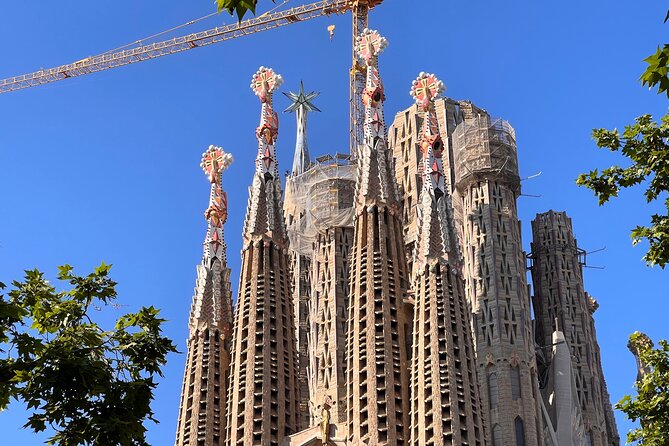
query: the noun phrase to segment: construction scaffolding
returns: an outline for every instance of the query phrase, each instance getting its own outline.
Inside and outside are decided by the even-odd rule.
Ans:
[[[458,125],[452,136],[455,165],[456,184],[461,184],[462,180],[474,179],[479,174],[507,177],[519,183],[515,130],[508,122],[499,118],[493,118],[484,113],[464,121]]]
[[[297,215],[298,221],[288,225],[288,233],[291,249],[300,254],[311,257],[314,243],[319,231],[335,227],[349,227],[353,226],[354,208],[354,196],[356,165],[350,154],[336,154],[335,156],[327,155],[317,158],[310,168],[302,174],[288,177],[286,181],[285,208],[295,210],[292,215]]]

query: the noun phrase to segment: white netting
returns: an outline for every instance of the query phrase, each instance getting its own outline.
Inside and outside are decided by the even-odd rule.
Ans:
[[[313,248],[313,243],[319,231],[332,227],[344,227],[353,225],[354,209],[354,196],[356,167],[348,155],[340,155],[332,156],[328,155],[319,158],[305,173],[287,178],[284,205],[291,248],[300,254],[311,256]]]

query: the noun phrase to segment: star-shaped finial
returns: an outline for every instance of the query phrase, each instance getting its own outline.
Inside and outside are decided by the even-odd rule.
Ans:
[[[321,110],[316,107],[311,101],[321,93],[316,92],[304,93],[303,83],[301,80],[299,93],[287,92],[289,93],[282,93],[292,101],[291,105],[284,110],[284,112],[295,112],[298,108],[303,107],[309,112],[315,111],[320,112]]]

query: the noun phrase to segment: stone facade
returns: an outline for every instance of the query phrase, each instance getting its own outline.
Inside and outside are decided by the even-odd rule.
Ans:
[[[331,423],[342,426],[346,421],[346,368],[345,345],[347,329],[349,290],[349,268],[350,250],[353,243],[353,227],[335,227],[318,233],[314,255],[314,270],[315,284],[312,305],[313,349],[314,381],[311,393],[312,406],[322,411],[325,406],[329,406]]]
[[[422,73],[412,86],[416,105],[398,114],[387,132],[383,112],[385,96],[377,59],[387,42],[375,31],[361,30],[356,41],[356,57],[364,66],[364,132],[354,154],[310,158],[306,138],[306,118],[316,93],[289,93],[298,126],[293,167],[287,179],[284,203],[276,160],[277,116],[272,107],[272,95],[282,81],[271,69],[260,68],[251,86],[262,102],[257,157],[244,228],[239,294],[233,319],[222,229],[224,196],[217,181],[212,180],[212,201],[206,215],[210,224],[192,308],[187,360],[176,446],[305,446],[344,445],[617,446],[619,441],[602,371],[593,318],[597,303],[583,291],[579,255],[568,218],[562,213],[541,214],[534,223],[531,259],[535,296],[530,302],[517,210],[520,182],[514,130],[506,121],[495,119],[471,103],[438,97],[444,86],[434,76]],[[530,316],[531,302],[537,315],[536,328]]]
[[[571,219],[563,212],[550,211],[539,215],[532,222],[533,237],[531,258],[531,269],[534,286],[534,306],[536,314],[536,341],[547,355],[543,362],[548,369],[553,359],[546,347],[552,345],[554,332],[561,331],[572,358],[572,373],[583,426],[586,444],[594,446],[620,445],[620,441],[602,371],[598,344],[595,334],[593,315],[598,305],[584,290],[582,268],[586,253],[578,247],[573,231]],[[546,379],[542,392],[553,426],[561,424],[558,415],[560,408],[554,403],[555,384],[553,379]]]
[[[505,121],[494,120],[483,110],[468,102],[444,99],[436,102],[438,127],[444,134],[444,165],[447,191],[452,194],[453,220],[463,263],[462,268],[472,333],[475,345],[480,392],[487,429],[487,444],[515,444],[518,438],[526,444],[541,444],[541,426],[540,403],[536,397],[538,390],[528,293],[525,275],[525,261],[516,209],[516,200],[520,192],[514,131]],[[412,184],[420,184],[414,173],[420,167],[419,128],[424,118],[420,110],[415,106],[397,114],[390,132],[393,152],[396,160],[396,176],[403,192],[406,241],[409,249],[413,249],[418,231],[418,217],[415,211],[405,209],[416,205],[418,190]]]
[[[483,403],[488,408],[487,417],[490,445],[497,446],[516,444],[541,444],[538,387],[528,291],[526,282],[525,261],[516,206],[516,202],[520,189],[514,130],[504,121],[491,119],[487,114],[475,113],[473,109],[463,109],[464,119],[453,134],[456,188],[461,202],[465,287],[472,313],[480,387]]]

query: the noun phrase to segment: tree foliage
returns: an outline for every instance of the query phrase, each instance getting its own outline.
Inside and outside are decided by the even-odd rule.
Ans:
[[[665,340],[660,340],[658,349],[654,349],[651,342],[644,342],[643,335],[637,332],[630,336],[630,344],[633,344],[637,351],[640,368],[644,369],[635,385],[637,396],[626,396],[616,404],[616,409],[623,411],[632,421],[640,421],[640,426],[628,433],[627,438],[628,443],[636,442],[642,446],[665,446],[669,444],[669,343]]]
[[[32,413],[24,427],[40,432],[50,428],[55,432],[47,443],[65,446],[92,445],[106,446],[146,445],[144,420],[155,421],[150,405],[156,385],[156,375],[160,375],[168,353],[176,351],[174,343],[161,335],[162,320],[154,307],[142,308],[137,312],[120,317],[113,330],[107,331],[91,319],[91,311],[111,306],[116,297],[115,284],[108,276],[110,266],[103,264],[87,276],[76,276],[70,266],[59,267],[58,279],[69,284],[69,290],[57,291],[38,270],[27,271],[23,281],[15,281],[7,294],[0,294],[0,409],[6,409],[12,399],[24,402]],[[0,293],[4,293],[6,286],[0,283]]]
[[[640,79],[643,85],[652,88],[656,86],[658,87],[658,94],[665,93],[669,98],[669,44],[665,44],[661,47],[658,47],[655,53],[649,56],[644,60],[648,65],[645,70]],[[669,10],[664,19],[665,24],[669,19]]]
[[[665,197],[669,189],[669,146],[666,141],[669,134],[669,114],[661,118],[657,124],[649,114],[637,118],[634,124],[626,126],[622,136],[617,130],[595,129],[593,135],[598,147],[621,153],[631,161],[630,167],[612,166],[600,172],[596,169],[578,177],[577,184],[591,189],[599,199],[599,205],[605,204],[611,197],[617,197],[620,189],[648,183],[644,196],[649,203],[663,197],[667,214],[652,214],[649,226],[638,226],[632,230],[631,236],[634,246],[643,240],[649,241],[649,248],[644,257],[648,265],[659,265],[662,269],[669,261],[669,197]],[[642,84],[650,88],[658,86],[658,94],[665,92],[669,98],[669,43],[644,60],[648,65],[641,77]],[[669,11],[664,21],[669,20]]]
[[[622,135],[617,130],[595,129],[593,134],[598,146],[615,152],[619,151],[633,163],[628,167],[612,166],[600,172],[596,169],[586,174],[580,174],[576,183],[593,190],[601,205],[605,203],[612,197],[617,197],[621,188],[627,188],[646,182],[647,186],[645,193],[646,201],[650,203],[667,194],[669,190],[669,145],[667,141],[669,134],[669,115],[665,115],[658,125],[649,114],[636,119],[634,124],[626,127]],[[650,246],[644,257],[649,265],[658,265],[663,268],[669,261],[669,197],[664,196],[664,202],[668,213],[651,215],[650,226],[637,226],[631,233],[633,244],[637,244],[644,239],[648,241]]]
[[[258,0],[216,0],[218,11],[219,12],[224,10],[232,14],[236,13],[239,21],[241,21],[245,14],[249,11],[254,14]]]
[[[669,44],[665,44],[662,48],[658,47],[655,53],[651,55],[644,60],[648,65],[641,77],[642,85],[652,88],[656,86],[658,87],[658,94],[666,93],[669,98]]]

